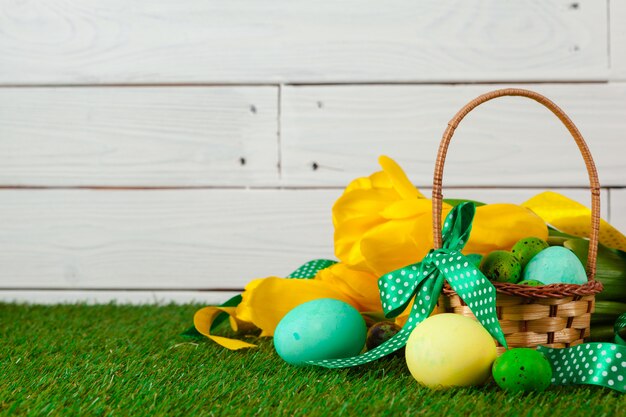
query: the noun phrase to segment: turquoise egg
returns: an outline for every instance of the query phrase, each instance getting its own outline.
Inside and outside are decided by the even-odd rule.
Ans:
[[[559,283],[580,284],[584,284],[588,281],[584,266],[573,252],[566,248],[558,246],[554,246],[543,250],[533,257],[526,266],[523,273],[523,280],[534,280],[539,281],[546,285]]]
[[[298,306],[285,315],[276,328],[274,334],[274,344],[276,351],[281,358],[292,365],[301,366],[311,360],[333,359],[344,358],[358,355],[364,347],[367,329],[364,320],[358,311],[347,303],[334,299],[324,298],[307,302]]]

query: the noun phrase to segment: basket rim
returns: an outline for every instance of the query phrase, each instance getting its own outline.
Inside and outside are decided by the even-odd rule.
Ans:
[[[542,299],[555,298],[557,299],[570,297],[595,295],[599,293],[603,290],[603,286],[601,282],[596,280],[592,280],[582,284],[568,284],[562,283],[537,286],[520,285],[511,283],[495,282],[491,282],[496,289],[496,293],[527,298],[537,298]],[[450,286],[446,281],[442,293],[447,296],[451,296],[458,295]]]

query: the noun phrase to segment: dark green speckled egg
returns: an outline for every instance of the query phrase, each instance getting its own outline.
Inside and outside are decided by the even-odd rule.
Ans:
[[[481,262],[480,269],[489,280],[501,282],[516,283],[521,279],[521,273],[522,269],[519,260],[510,252],[502,250],[497,250],[488,254]]]
[[[498,358],[494,363],[492,369],[492,374],[495,381],[503,390],[511,392],[530,391],[542,392],[551,384],[552,372],[551,365],[543,354],[533,349],[525,348],[515,348],[507,351]]]
[[[511,251],[519,260],[523,269],[531,259],[540,252],[545,249],[549,247],[548,243],[540,238],[534,237],[528,237],[520,240],[514,245]]]

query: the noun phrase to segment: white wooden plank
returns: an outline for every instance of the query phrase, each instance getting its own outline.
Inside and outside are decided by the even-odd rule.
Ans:
[[[383,153],[396,158],[418,185],[431,185],[435,159],[440,139],[448,122],[461,107],[478,95],[503,86],[499,85],[377,86],[329,86],[285,87],[282,100],[282,153],[283,183],[291,185],[340,185],[361,174],[376,169],[376,157]],[[445,167],[444,186],[587,186],[588,182],[582,159],[574,142],[558,119],[542,106],[526,98],[505,97],[484,104],[475,110],[460,124],[451,143]],[[625,168],[626,83],[607,84],[532,84],[524,87],[545,94],[565,110],[577,125],[586,139],[598,167],[601,184],[605,186],[626,186]]]
[[[626,1],[622,0],[610,0],[610,63],[611,67],[610,74],[610,79],[615,80],[626,81]]]
[[[623,233],[626,234],[626,189],[611,189],[610,192],[610,214],[611,224]]]
[[[496,0],[444,0],[340,1],[296,2],[288,0],[257,1],[249,0],[213,1],[123,0],[49,0],[44,2],[4,1],[0,18],[0,83],[83,83],[292,82],[562,80],[606,79],[608,70],[607,33],[607,3],[595,0],[521,0],[513,3]]]
[[[222,289],[241,288],[251,279],[273,275],[286,275],[309,259],[332,256],[332,225],[330,209],[340,190],[321,191],[265,190],[75,190],[0,190],[0,240],[1,288],[125,289]]]
[[[277,118],[278,92],[276,87],[136,87],[132,88],[97,87],[93,88],[0,88],[0,185],[38,185],[71,186],[84,185],[129,186],[251,185],[275,183],[278,177]]]
[[[75,190],[0,190],[0,290],[38,290],[45,289],[82,290],[97,289],[190,290],[239,289],[252,279],[271,275],[284,276],[306,261],[317,258],[333,258],[333,232],[330,209],[342,190],[112,190]],[[491,202],[521,202],[540,191],[526,189],[504,190],[446,190],[445,197],[462,197]],[[588,202],[586,190],[561,190],[581,202]]]
[[[104,304],[113,302],[117,304],[148,305],[166,305],[171,303],[180,304],[193,303],[211,305],[219,305],[237,294],[237,292],[193,291],[125,291],[121,290],[97,291],[81,290],[77,291],[51,290],[0,290],[0,302],[13,303],[44,304],[68,304],[83,303],[91,305],[96,304]]]

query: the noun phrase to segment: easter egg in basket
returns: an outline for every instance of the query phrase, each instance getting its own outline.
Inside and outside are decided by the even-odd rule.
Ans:
[[[536,280],[541,282],[546,285],[559,283],[576,284],[584,284],[588,281],[585,269],[576,255],[570,250],[566,248],[558,246],[554,246],[543,250],[533,257],[526,266],[523,273],[523,280]]]

